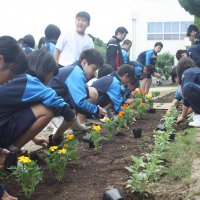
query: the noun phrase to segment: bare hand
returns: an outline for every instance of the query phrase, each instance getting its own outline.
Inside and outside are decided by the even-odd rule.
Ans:
[[[185,120],[185,119],[181,114],[177,119],[177,124],[179,124]]]
[[[48,139],[44,138],[36,137],[35,136],[32,140],[35,144],[43,147],[46,147],[48,142]]]
[[[6,156],[10,151],[6,149],[4,149],[1,151],[0,158],[0,169],[3,169],[4,168],[4,164],[5,162]]]
[[[99,106],[98,105],[99,110],[99,114],[100,116],[103,115],[107,114],[107,111],[103,108]]]
[[[160,78],[162,76],[158,73],[154,73],[154,76],[158,78]]]

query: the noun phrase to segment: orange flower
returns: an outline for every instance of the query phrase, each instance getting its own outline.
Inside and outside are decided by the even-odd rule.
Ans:
[[[130,108],[134,108],[134,104],[133,103],[129,105]]]
[[[119,117],[123,117],[124,113],[122,110],[121,112],[119,112],[117,116]]]

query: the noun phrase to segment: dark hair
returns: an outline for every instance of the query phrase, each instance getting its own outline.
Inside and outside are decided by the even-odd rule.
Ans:
[[[51,53],[42,49],[40,49],[33,52],[27,56],[28,60],[28,64],[29,66],[27,72],[28,73],[33,76],[37,77],[42,82],[44,82],[45,78],[45,76],[49,75],[52,72],[55,77],[58,73],[58,66],[54,58],[51,54]]]
[[[38,43],[38,48],[39,50],[42,46],[43,48],[44,43],[45,45],[46,38],[45,37],[41,37]]]
[[[33,36],[29,34],[27,36],[26,34],[23,38],[23,45],[26,45],[32,48],[36,47],[35,46],[35,40]]]
[[[199,32],[199,30],[196,25],[192,24],[190,25],[189,26],[187,30],[187,37],[192,35],[191,34],[192,31]]]
[[[121,76],[126,75],[124,74],[128,73],[128,77],[130,78],[134,78],[134,72],[133,74],[134,70],[134,67],[130,65],[126,64],[123,64],[123,66],[122,64],[117,72],[118,75]]]
[[[123,45],[130,45],[131,44],[132,46],[132,41],[128,39],[125,39],[122,44]]]
[[[163,43],[161,42],[156,42],[154,45],[154,47],[161,46],[159,47],[163,48]]]
[[[196,67],[196,66],[195,62],[190,58],[188,57],[184,57],[180,59],[177,65],[177,71],[176,69],[178,80],[178,82],[181,83],[182,76],[185,70],[186,70],[192,67]]]
[[[86,11],[82,11],[77,13],[75,18],[79,18],[79,17],[81,18],[85,18],[88,22],[89,24],[90,22],[90,17],[89,13],[85,12]]]
[[[112,66],[108,64],[104,64],[103,67],[100,68],[98,72],[98,78],[100,78],[104,76],[106,76],[112,73],[114,70]]]
[[[181,49],[176,52],[176,57],[178,61],[183,57],[181,56],[184,52],[185,53],[188,55],[188,54],[187,50],[183,50]]]
[[[118,27],[115,32],[115,36],[116,35],[119,33],[124,33],[128,34],[128,32],[126,28],[124,27]]]
[[[171,75],[172,83],[175,84],[176,82],[176,80],[175,80],[177,77],[177,71],[176,73],[177,67],[175,67],[177,66],[173,67]]]
[[[155,66],[151,64],[146,65],[144,66],[147,70],[148,73],[153,74],[153,73],[155,70]]]
[[[89,65],[92,64],[94,64],[99,68],[103,66],[103,58],[102,56],[97,50],[93,49],[89,49],[82,51],[82,52],[79,58],[79,61],[81,64],[82,60],[86,59]]]
[[[45,29],[45,35],[46,39],[51,40],[55,40],[57,41],[61,33],[61,31],[59,27],[53,24],[49,24]]]
[[[13,37],[9,36],[1,36],[0,39],[0,56],[1,54],[4,58],[4,62],[5,64],[4,68],[7,69],[11,70],[14,75],[20,74],[25,72],[27,70],[28,66],[28,64],[26,56],[24,52],[20,47],[18,43]]]

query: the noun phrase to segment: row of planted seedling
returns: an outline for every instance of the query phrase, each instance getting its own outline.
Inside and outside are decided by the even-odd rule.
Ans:
[[[115,119],[106,118],[102,128],[104,129],[107,135],[106,136],[110,142],[113,138],[114,130],[120,131],[123,129],[128,129],[128,125],[132,123],[134,119],[137,120],[143,118],[147,112],[147,108],[153,104],[153,98],[152,94],[144,95],[144,92],[140,90],[134,90],[134,104],[129,105],[125,103],[122,107],[122,111],[117,115]],[[58,181],[62,181],[64,177],[66,167],[69,160],[74,160],[78,159],[77,149],[78,147],[78,140],[74,138],[74,135],[68,133],[65,139],[60,146],[52,146],[47,150],[45,151],[46,155],[46,162],[50,172],[54,172],[55,176]],[[43,180],[43,173],[41,169],[34,160],[30,160],[30,156],[22,156],[18,158],[18,165],[10,168],[12,173],[16,178],[16,180],[20,183],[22,187],[22,191],[24,192],[25,196],[30,197],[38,183]],[[95,151],[101,148],[100,142],[102,138],[101,131],[101,127],[93,124],[92,130],[86,134],[91,138]]]
[[[145,95],[143,91],[139,89],[137,89],[133,92],[134,102],[135,103],[129,104],[123,104],[122,109],[122,111],[118,113],[116,117],[113,119],[108,118],[104,118],[104,122],[105,122],[102,126],[102,127],[98,125],[93,125],[92,130],[87,133],[86,141],[89,142],[89,146],[95,150],[98,151],[101,147],[101,141],[105,139],[105,138],[112,142],[115,131],[119,132],[125,129],[129,129],[129,125],[138,120],[143,118],[149,110],[153,108],[154,97],[158,96],[160,94],[159,92],[155,92],[152,94]],[[105,130],[106,135],[104,137],[101,133],[101,129]]]
[[[127,182],[127,187],[131,189],[132,192],[138,192],[143,195],[148,195],[147,191],[147,187],[150,183],[158,181],[160,177],[164,171],[164,166],[161,164],[165,161],[162,160],[164,152],[169,148],[170,141],[173,140],[174,134],[175,134],[175,130],[176,120],[179,113],[178,112],[175,106],[174,106],[169,114],[166,114],[162,119],[163,123],[163,127],[159,129],[160,125],[158,126],[158,130],[154,130],[154,144],[153,144],[151,153],[147,153],[143,155],[138,157],[136,156],[132,156],[133,164],[125,168],[132,174]]]
[[[75,139],[73,134],[66,134],[65,139],[61,145],[57,146],[52,146],[47,150],[45,151],[46,155],[46,161],[49,171],[50,172],[54,172],[56,178],[59,182],[63,180],[67,163],[70,160],[76,160],[78,159],[77,148],[77,142],[79,142]],[[35,188],[40,181],[42,181],[43,177],[43,173],[41,169],[37,164],[36,161],[30,159],[30,156],[22,156],[18,158],[18,162],[17,166],[11,167],[10,169],[12,173],[16,178],[17,181],[21,184],[22,190],[26,197],[30,197],[34,191]]]

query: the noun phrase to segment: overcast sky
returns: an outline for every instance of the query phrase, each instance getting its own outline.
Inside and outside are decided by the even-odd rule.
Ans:
[[[74,29],[75,16],[77,12],[82,11],[87,11],[91,16],[91,22],[90,26],[87,30],[87,33],[90,33],[96,37],[98,37],[106,43],[114,33],[115,29],[120,26],[125,26],[128,30],[131,29],[131,8],[134,4],[138,3],[138,0],[39,0],[2,0],[1,3],[1,7],[0,16],[1,22],[0,35],[10,35],[18,39],[22,37],[27,34],[32,34],[35,38],[37,43],[40,37],[44,36],[44,30],[47,25],[51,23],[58,25],[63,33],[68,31]],[[177,0],[161,0],[164,1],[179,1]]]

